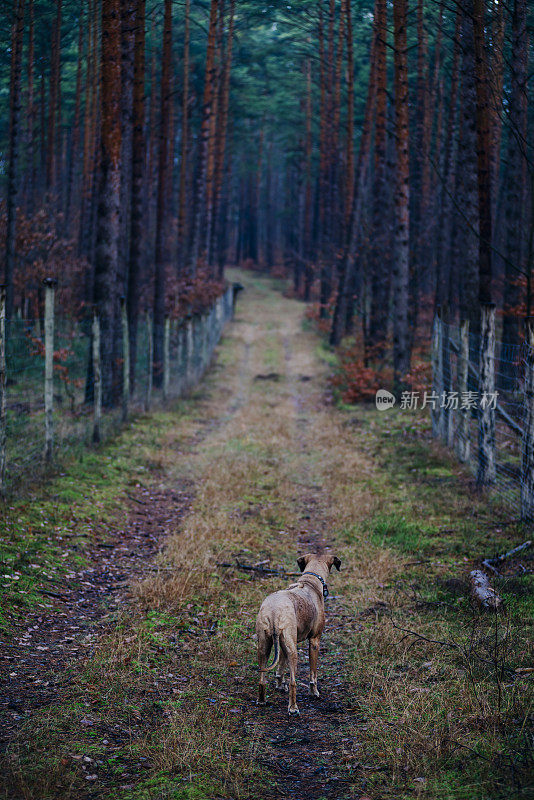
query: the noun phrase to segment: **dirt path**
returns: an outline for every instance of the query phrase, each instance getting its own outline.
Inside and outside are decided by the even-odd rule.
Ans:
[[[334,411],[327,402],[325,378],[327,369],[317,355],[317,338],[303,330],[303,306],[275,295],[268,283],[244,277],[246,288],[231,334],[236,365],[234,377],[221,373],[210,402],[218,405],[221,383],[235,395],[231,415],[225,415],[201,443],[195,457],[203,477],[199,501],[205,496],[223,506],[225,518],[221,524],[229,539],[246,546],[238,548],[221,541],[222,552],[250,563],[268,558],[271,566],[278,564],[291,571],[299,554],[324,546],[337,547],[332,524],[340,519],[330,487],[341,462],[348,469],[358,463],[358,454],[342,451],[325,458],[326,448],[339,446],[344,437]],[[239,710],[239,720],[248,738],[259,741],[259,761],[277,777],[277,798],[352,798],[346,766],[352,757],[353,737],[344,737],[348,689],[344,682],[344,658],[342,632],[347,620],[354,625],[355,617],[346,611],[343,599],[343,574],[332,576],[331,596],[327,601],[327,624],[319,665],[321,697],[317,700],[308,697],[307,648],[300,648],[298,698],[302,716],[296,721],[288,721],[286,697],[275,694],[270,680],[268,707],[260,710],[255,706],[256,686],[252,633],[254,615],[262,596],[292,581],[284,577],[243,582],[243,573],[236,570],[226,572],[227,581],[240,581],[236,613],[239,625],[250,644],[232,651],[238,660],[246,653],[246,677],[231,675],[220,683],[221,696],[231,695]],[[355,489],[348,508],[342,513],[364,512],[369,500],[367,494]],[[223,666],[229,655],[213,647],[209,667]],[[194,511],[187,527],[195,531],[198,512]],[[187,556],[176,559],[171,546],[170,562],[183,564]],[[197,552],[212,545],[196,539]],[[177,546],[184,546],[184,532],[176,540]],[[228,525],[228,518],[236,520],[243,526]],[[342,753],[348,757],[344,764],[339,760]]]
[[[292,571],[298,554],[331,543],[329,504],[316,431],[325,429],[324,369],[315,352],[316,337],[302,330],[303,307],[276,294],[270,284],[244,276],[246,289],[219,363],[208,380],[209,392],[192,405],[192,417],[169,429],[157,448],[163,478],[154,486],[128,494],[128,520],[110,537],[96,532],[88,553],[89,563],[82,571],[73,566],[65,585],[50,587],[48,594],[54,606],[52,613],[34,617],[13,640],[0,645],[0,664],[4,678],[5,701],[2,717],[4,747],[16,736],[21,725],[30,726],[34,712],[60,705],[76,677],[76,661],[86,662],[115,624],[116,611],[130,602],[131,584],[142,585],[137,593],[149,608],[166,606],[177,590],[169,573],[182,573],[187,561],[190,581],[187,593],[180,587],[184,601],[195,597],[200,589],[207,588],[207,598],[216,602],[227,590],[235,595],[238,623],[245,636],[232,651],[223,641],[224,654],[215,645],[200,657],[219,673],[219,697],[230,696],[240,710],[235,722],[257,746],[256,764],[277,778],[279,798],[349,798],[345,772],[340,768],[339,751],[346,699],[343,683],[343,653],[328,631],[343,628],[344,611],[339,589],[343,577],[334,579],[327,605],[328,620],[320,662],[320,699],[311,701],[307,696],[307,653],[300,654],[299,687],[300,720],[287,722],[286,699],[269,690],[270,702],[265,710],[255,707],[256,679],[254,672],[253,620],[260,598],[290,579],[245,580],[239,571],[222,568],[218,587],[202,586],[204,579],[197,563],[191,570],[191,556],[197,561],[233,559],[237,555],[247,561],[261,560],[262,555]],[[209,529],[198,536],[199,520],[216,527],[222,512],[224,519],[217,542]],[[239,668],[223,675],[225,664],[243,661],[244,674]],[[212,602],[204,613],[218,625]],[[152,560],[166,540],[167,547],[151,567]],[[217,514],[206,510],[205,501],[217,505]],[[184,634],[196,644],[194,626]],[[193,682],[205,683],[193,666]],[[192,658],[186,641],[184,657]],[[191,509],[193,491],[199,497]],[[95,785],[90,796],[100,796]]]

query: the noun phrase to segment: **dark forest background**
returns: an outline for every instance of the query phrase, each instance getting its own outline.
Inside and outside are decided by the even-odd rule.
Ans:
[[[472,338],[479,332],[481,305],[498,304],[498,334],[506,344],[519,345],[533,303],[534,237],[534,170],[532,144],[532,11],[525,0],[440,2],[428,0],[300,0],[296,3],[225,0],[173,2],[169,0],[17,0],[3,3],[0,13],[0,245],[7,295],[6,318],[42,319],[44,277],[57,277],[62,312],[85,320],[95,306],[101,319],[104,402],[113,404],[113,371],[121,352],[120,297],[126,297],[133,364],[139,315],[150,308],[154,323],[154,381],[161,382],[164,316],[182,317],[220,293],[225,264],[240,264],[292,276],[294,293],[311,302],[333,345],[354,334],[361,350],[362,370],[390,363],[397,386],[410,379],[414,351],[429,332],[433,311],[438,307],[443,320],[469,319]]]

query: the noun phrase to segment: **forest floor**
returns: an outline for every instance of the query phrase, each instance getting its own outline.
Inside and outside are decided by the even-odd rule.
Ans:
[[[378,412],[371,406],[339,408],[332,403],[326,383],[335,359],[304,318],[305,306],[283,296],[276,282],[253,274],[234,273],[246,286],[213,366],[196,392],[172,407],[135,420],[110,444],[86,454],[50,483],[8,507],[0,524],[4,603],[0,620],[0,674],[5,701],[0,708],[3,798],[161,800],[267,799],[506,798],[532,796],[532,563],[528,553],[506,565],[507,576],[495,582],[506,603],[503,614],[485,616],[472,610],[464,579],[473,565],[529,538],[489,498],[475,494],[470,477],[431,441],[425,415],[407,411]],[[342,559],[342,571],[332,575],[319,666],[320,699],[307,698],[307,652],[300,652],[298,697],[300,718],[287,720],[287,697],[276,694],[270,679],[267,707],[255,706],[258,679],[253,632],[255,615],[263,596],[290,583],[298,555],[320,545],[329,547]],[[263,562],[278,575],[242,569]]]

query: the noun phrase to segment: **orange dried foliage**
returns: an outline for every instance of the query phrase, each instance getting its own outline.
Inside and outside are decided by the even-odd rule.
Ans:
[[[193,277],[188,276],[178,279],[174,271],[169,270],[166,278],[167,292],[167,311],[173,319],[180,319],[190,314],[199,314],[208,309],[213,303],[225,291],[225,281],[213,277],[207,268],[203,268]]]
[[[41,209],[29,217],[19,208],[17,212],[16,247],[17,257],[14,274],[14,295],[15,307],[21,309],[24,316],[37,316],[38,290],[45,278],[52,278],[58,281],[56,304],[65,315],[78,316],[83,308],[83,295],[84,277],[87,266],[86,260],[77,256],[74,240],[60,236],[58,230],[63,222],[59,216],[53,221],[46,209]],[[6,220],[5,204],[0,204],[0,253],[5,246]]]

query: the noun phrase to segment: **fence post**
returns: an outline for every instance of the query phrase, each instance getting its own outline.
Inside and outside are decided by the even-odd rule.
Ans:
[[[194,338],[193,319],[191,318],[187,319],[186,341],[186,384],[188,388],[191,386],[194,380],[193,375],[194,363]]]
[[[122,398],[122,416],[124,422],[128,419],[129,410],[130,388],[130,353],[129,330],[127,310],[126,300],[123,295],[120,299],[121,307],[121,319],[123,350],[123,375]]]
[[[44,323],[45,333],[45,368],[44,391],[45,417],[45,440],[44,457],[46,462],[51,462],[53,455],[53,438],[54,434],[53,425],[53,365],[54,343],[54,300],[56,281],[49,278],[43,281],[45,289],[45,319]]]
[[[440,419],[440,428],[441,438],[444,445],[450,447],[452,446],[452,413],[451,409],[447,407],[447,399],[452,388],[451,356],[450,335],[450,327],[448,309],[447,304],[442,308],[441,317],[441,359],[442,391],[443,405],[440,409],[441,414]]]
[[[6,453],[6,358],[6,332],[5,328],[6,316],[6,287],[4,283],[0,287],[0,496],[5,496]]]
[[[481,304],[481,327],[479,361],[479,402],[478,463],[477,482],[479,486],[484,486],[494,483],[496,475],[495,450],[495,411],[488,399],[495,391],[495,375],[494,371],[495,349],[495,304]]]
[[[169,317],[165,317],[164,324],[163,360],[163,399],[167,401],[169,394],[170,368],[170,325],[171,321]]]
[[[521,520],[534,520],[534,320],[528,319],[526,329],[525,383],[524,389],[525,403],[525,418],[522,441],[521,476]]]
[[[149,411],[151,405],[153,382],[153,331],[151,314],[149,309],[146,314],[147,338],[147,349],[148,347],[147,357],[148,371],[146,393],[145,410]]]
[[[469,354],[469,320],[465,319],[460,322],[460,331],[458,361],[458,389],[459,403],[457,437],[457,455],[460,462],[465,463],[469,461],[470,455],[470,444],[469,421],[470,411],[466,405],[462,407],[462,399],[468,390]]]
[[[92,325],[93,369],[94,391],[94,409],[93,432],[92,438],[94,443],[99,443],[101,438],[100,432],[102,409],[102,390],[101,369],[100,322],[96,308],[94,308]]]
[[[440,421],[440,402],[442,387],[442,365],[441,326],[441,310],[438,308],[434,317],[432,336],[431,361],[432,375],[432,391],[437,397],[436,405],[431,405],[431,414],[432,434],[436,439],[439,435]]]

